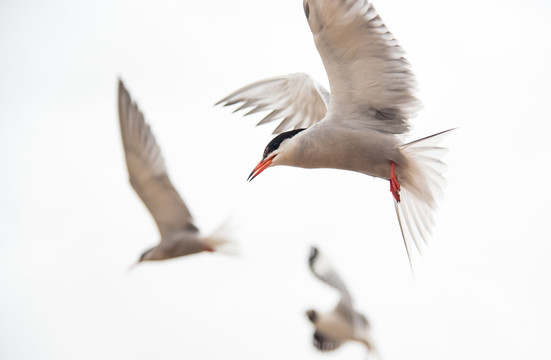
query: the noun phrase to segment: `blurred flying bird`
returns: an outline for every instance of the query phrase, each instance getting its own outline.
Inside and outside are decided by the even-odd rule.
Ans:
[[[118,107],[121,133],[130,183],[153,217],[156,223],[161,236],[160,243],[142,254],[137,263],[144,261],[163,260],[197,253],[205,251],[211,252],[220,250],[231,253],[231,243],[227,223],[225,223],[209,236],[203,237],[194,223],[191,213],[170,180],[161,151],[150,128],[138,106],[132,100],[122,81],[118,81]]]
[[[353,302],[350,294],[345,284],[339,275],[331,265],[327,258],[321,254],[317,247],[312,247],[309,256],[309,266],[312,273],[319,279],[340,292],[341,298],[335,309],[326,313],[321,313],[315,310],[308,310],[306,314],[309,320],[314,324],[315,330],[313,337],[313,343],[315,347],[321,351],[331,351],[336,349],[344,343],[348,341],[355,341],[364,344],[371,353],[376,353],[370,335],[370,325],[365,316],[357,312],[353,307]]]
[[[410,128],[409,119],[415,115],[421,103],[415,96],[415,80],[404,51],[384,24],[371,3],[366,0],[304,0],[304,10],[328,76],[331,93],[306,74],[295,74],[262,80],[241,88],[216,103],[225,105],[242,104],[235,111],[253,107],[246,115],[262,111],[270,111],[257,125],[282,119],[273,134],[278,134],[265,148],[262,159],[250,174],[249,182],[270,166],[285,165],[306,168],[333,168],[358,172],[389,181],[402,236],[411,267],[411,242],[421,251],[421,239],[425,244],[434,224],[433,217],[437,198],[445,181],[442,174],[447,166],[440,160],[447,150],[437,145],[451,129],[408,143],[403,140]]]

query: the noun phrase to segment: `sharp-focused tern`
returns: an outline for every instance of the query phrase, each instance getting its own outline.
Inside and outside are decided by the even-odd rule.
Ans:
[[[241,104],[235,111],[253,107],[246,115],[262,111],[271,111],[258,125],[281,119],[274,133],[278,135],[266,146],[262,159],[249,176],[250,181],[270,166],[285,165],[306,168],[332,168],[355,171],[375,177],[389,180],[402,235],[411,266],[410,241],[420,250],[421,238],[425,243],[433,225],[433,212],[444,181],[442,174],[446,166],[440,159],[447,151],[437,145],[448,130],[411,142],[403,141],[410,128],[409,120],[420,107],[420,101],[414,96],[415,80],[404,51],[384,24],[371,3],[366,0],[304,0],[304,10],[329,79],[330,93],[308,75],[295,74],[258,81],[237,90],[217,103],[226,105]]]
[[[209,236],[203,237],[194,223],[191,213],[170,180],[161,151],[151,130],[137,104],[133,102],[123,83],[119,79],[118,90],[118,101],[119,117],[121,133],[130,183],[153,217],[159,230],[161,237],[160,244],[144,252],[137,262],[161,260],[207,251],[211,252],[219,250],[226,245],[231,245],[227,224],[223,224],[219,229]]]
[[[341,295],[341,299],[337,305],[332,311],[325,313],[321,313],[315,310],[308,310],[306,314],[309,320],[314,324],[315,330],[313,337],[313,343],[316,348],[322,351],[329,351],[334,350],[347,341],[355,341],[364,344],[370,352],[375,352],[372,340],[370,336],[370,325],[366,317],[355,310],[353,306],[352,298],[344,282],[327,259],[316,247],[312,247],[309,258],[309,266],[312,273],[323,282],[339,291]]]

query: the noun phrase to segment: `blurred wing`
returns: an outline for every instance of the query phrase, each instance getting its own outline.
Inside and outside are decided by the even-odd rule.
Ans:
[[[341,298],[334,311],[347,320],[354,329],[355,334],[361,333],[363,319],[359,318],[360,314],[355,311],[353,307],[353,300],[344,282],[332,266],[328,260],[316,247],[312,247],[310,252],[309,263],[310,268],[313,274],[322,281],[338,290],[341,294]]]
[[[421,104],[413,94],[415,90],[415,80],[402,48],[384,24],[371,3],[366,0],[304,0],[305,11],[314,37],[316,46],[321,56],[329,78],[331,97],[331,112],[339,115],[331,121],[346,122],[355,127],[364,126],[381,132],[399,134],[407,132],[409,128],[408,119],[414,116]]]
[[[338,290],[341,294],[341,301],[348,303],[350,308],[352,300],[349,292],[344,282],[325,256],[315,247],[311,247],[311,250],[309,258],[309,266],[312,273],[318,278],[328,285]]]
[[[313,345],[319,350],[325,352],[334,350],[341,346],[342,342],[339,341],[324,334],[319,331],[315,331],[313,337]]]
[[[120,125],[122,139],[129,176],[129,181],[152,215],[162,236],[178,230],[188,230],[197,231],[190,212],[169,179],[162,154],[150,129],[137,105],[133,102],[123,83],[119,80],[118,100]]]
[[[234,112],[253,107],[244,116],[263,111],[271,111],[256,125],[282,120],[273,133],[278,134],[285,131],[308,127],[320,121],[326,114],[330,97],[329,92],[308,75],[301,73],[267,79],[253,83],[241,88],[219,101],[216,105],[222,104],[226,106],[242,103]]]

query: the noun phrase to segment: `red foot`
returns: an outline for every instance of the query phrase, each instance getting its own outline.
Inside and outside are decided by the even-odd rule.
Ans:
[[[395,171],[395,162],[391,161],[391,169],[390,186],[390,190],[397,202],[400,202],[400,185],[396,176]]]

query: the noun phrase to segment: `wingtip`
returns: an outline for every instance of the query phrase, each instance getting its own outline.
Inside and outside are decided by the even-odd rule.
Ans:
[[[118,79],[118,89],[119,99],[121,95],[126,93],[127,94],[128,94],[128,90],[127,90],[125,85],[123,81],[119,76]]]
[[[215,103],[214,106],[223,105],[221,106],[226,107],[241,102],[241,101],[232,100],[235,94],[235,92],[226,96],[220,100]]]
[[[312,267],[319,253],[319,251],[317,247],[315,246],[311,246],[310,251],[308,262],[309,262],[309,266]]]

